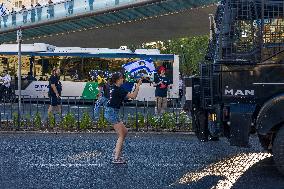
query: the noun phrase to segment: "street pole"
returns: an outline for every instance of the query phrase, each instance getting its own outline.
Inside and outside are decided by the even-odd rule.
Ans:
[[[181,52],[182,54],[181,59],[181,63],[183,67],[181,68],[183,69],[185,65],[186,59],[185,61],[184,47],[183,45],[179,46],[181,47]]]
[[[20,28],[18,31],[17,29],[17,34],[18,50],[18,75],[17,73],[18,77],[18,129],[20,128],[21,114],[21,51],[22,35],[22,31]]]

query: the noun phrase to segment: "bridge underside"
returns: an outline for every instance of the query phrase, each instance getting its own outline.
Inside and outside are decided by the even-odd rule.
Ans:
[[[210,6],[197,8],[186,10],[182,12],[158,17],[150,18],[133,22],[114,25],[101,28],[96,28],[78,32],[73,32],[62,34],[37,38],[35,39],[27,39],[22,43],[48,43],[57,46],[70,46],[93,47],[100,47],[117,48],[122,45],[139,44],[146,42],[171,39],[189,36],[193,36],[207,34],[209,33],[209,22],[208,15],[214,13],[216,9],[216,5],[212,5]]]

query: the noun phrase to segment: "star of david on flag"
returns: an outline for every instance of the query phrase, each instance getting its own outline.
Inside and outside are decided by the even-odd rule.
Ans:
[[[126,71],[132,75],[135,75],[133,74],[140,72],[138,71],[144,70],[149,74],[150,74],[156,71],[154,64],[152,59],[148,59],[146,60],[140,60],[132,62],[130,62],[126,64],[122,65],[122,66]]]
[[[6,9],[3,3],[0,5],[0,16],[2,16],[6,15]]]

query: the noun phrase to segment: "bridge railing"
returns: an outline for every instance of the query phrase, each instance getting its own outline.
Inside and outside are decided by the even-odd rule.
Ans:
[[[0,17],[0,32],[8,30],[15,29],[26,26],[34,24],[38,24],[55,20],[63,19],[68,17],[75,16],[83,15],[89,13],[93,13],[106,10],[139,2],[148,1],[146,0],[67,0],[67,1],[51,4],[44,5],[25,10],[10,13],[4,16]]]

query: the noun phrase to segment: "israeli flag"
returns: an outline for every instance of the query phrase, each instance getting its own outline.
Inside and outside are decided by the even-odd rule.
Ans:
[[[4,16],[6,13],[6,9],[3,3],[0,5],[0,16]]]
[[[149,74],[150,74],[156,71],[154,64],[152,59],[149,59],[145,60],[140,60],[132,62],[130,62],[126,64],[122,65],[123,68],[132,75],[135,75],[133,74],[140,72],[138,71],[144,70]]]

